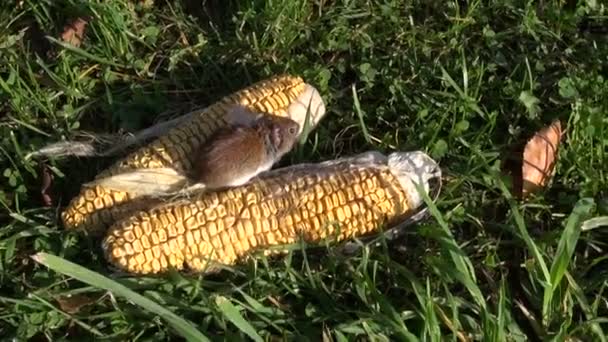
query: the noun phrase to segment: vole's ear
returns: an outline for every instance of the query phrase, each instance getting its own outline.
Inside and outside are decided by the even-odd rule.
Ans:
[[[263,114],[251,110],[241,105],[233,105],[226,111],[225,118],[226,122],[230,125],[235,125],[252,126]]]
[[[277,125],[272,125],[271,132],[271,139],[273,144],[278,147],[282,142],[283,140],[281,127]]]

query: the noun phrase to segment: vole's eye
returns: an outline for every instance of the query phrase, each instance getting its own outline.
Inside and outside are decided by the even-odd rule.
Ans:
[[[289,132],[290,134],[294,134],[296,133],[296,129],[294,127],[290,127],[292,128],[289,128]]]

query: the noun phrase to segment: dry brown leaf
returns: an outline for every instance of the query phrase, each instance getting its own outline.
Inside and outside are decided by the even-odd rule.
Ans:
[[[153,7],[155,2],[154,0],[140,0],[140,2],[141,6],[145,9],[149,9]]]
[[[268,296],[267,299],[274,305],[278,308],[287,312],[288,308],[285,304],[281,303],[278,299],[272,296]]]
[[[84,307],[92,304],[99,298],[93,298],[89,296],[82,294],[76,294],[74,295],[63,296],[56,298],[56,300],[60,307],[63,311],[69,314],[75,314],[79,312]]]
[[[79,17],[70,22],[70,23],[64,26],[63,31],[61,35],[61,39],[66,42],[76,47],[80,46],[84,37],[85,29],[88,23],[87,18]]]
[[[53,176],[51,172],[47,166],[43,164],[41,174],[42,182],[40,191],[43,202],[45,206],[52,206],[53,202],[52,198],[50,194],[50,190],[53,180]]]
[[[525,197],[532,193],[537,191],[547,185],[547,183],[552,175],[557,159],[558,150],[562,135],[561,124],[559,120],[555,120],[549,126],[545,127],[536,133],[527,143],[524,149],[522,167],[522,197]]]

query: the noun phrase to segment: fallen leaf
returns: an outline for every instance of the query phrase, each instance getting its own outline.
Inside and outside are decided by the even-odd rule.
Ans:
[[[98,298],[93,298],[89,296],[82,294],[78,294],[74,295],[62,296],[55,299],[59,305],[61,310],[69,314],[75,314],[79,312],[84,307],[93,304]]]
[[[274,305],[281,310],[285,311],[288,310],[287,306],[279,301],[278,299],[272,296],[268,296],[267,299]]]
[[[557,159],[558,150],[562,135],[561,124],[559,120],[555,120],[550,125],[545,127],[536,133],[526,144],[523,152],[522,171],[522,181],[521,196],[525,197],[534,192],[546,186],[553,172]]]
[[[76,47],[80,46],[83,39],[86,26],[88,23],[86,18],[78,17],[63,27],[63,31],[61,35],[61,39],[66,42]]]
[[[323,323],[322,334],[322,341],[325,342],[333,342],[333,340],[331,332],[328,327],[324,324]]]
[[[52,206],[53,203],[52,198],[49,193],[49,190],[52,184],[53,177],[49,169],[45,164],[44,166],[43,164],[41,173],[42,183],[40,191],[41,192],[42,200],[45,206]]]
[[[154,0],[140,0],[140,5],[145,9],[149,9],[153,7],[154,5]]]

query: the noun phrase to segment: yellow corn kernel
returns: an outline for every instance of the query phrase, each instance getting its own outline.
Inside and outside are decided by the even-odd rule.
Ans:
[[[369,152],[358,156],[315,164],[300,164],[268,172],[244,185],[215,192],[200,192],[192,198],[158,206],[131,216],[111,226],[103,242],[103,248],[107,259],[120,269],[137,274],[156,273],[166,271],[165,264],[169,264],[178,269],[188,268],[200,272],[205,271],[204,265],[233,264],[257,249],[296,242],[300,237],[309,243],[317,243],[328,237],[339,241],[376,232],[384,226],[397,224],[406,216],[420,211],[423,201],[411,182],[421,180],[425,190],[429,192],[429,180],[440,177],[440,170],[433,160],[421,152],[394,153],[387,157],[375,152]],[[160,226],[148,235],[153,237],[157,234],[168,236],[165,232],[175,230],[174,226],[180,224],[188,227],[184,244],[171,243],[176,237],[169,237],[165,240],[148,238],[154,245],[140,250],[139,246],[150,246],[145,242],[138,244],[137,251],[129,240],[144,222],[156,220],[166,221],[166,225]],[[229,201],[245,207],[241,213],[227,221],[222,216]],[[203,219],[193,222],[183,215],[183,207],[188,205],[193,214],[203,214]],[[205,207],[208,198],[218,199],[219,203],[211,207]],[[263,208],[279,208],[278,202],[286,202],[275,214]],[[157,247],[159,251],[152,259],[148,250]],[[180,265],[173,264],[171,260],[180,260]],[[175,220],[162,219],[171,215]],[[357,196],[348,196],[349,190]],[[296,184],[309,184],[301,188]],[[315,196],[322,190],[322,197]],[[198,203],[194,208],[190,203]],[[312,210],[321,207],[322,211]]]

